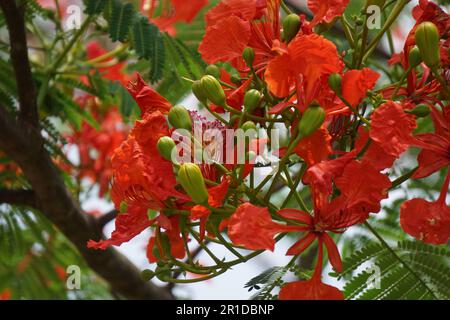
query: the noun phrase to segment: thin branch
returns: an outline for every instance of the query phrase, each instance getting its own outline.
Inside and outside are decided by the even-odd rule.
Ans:
[[[0,5],[5,17],[9,32],[10,50],[11,60],[15,75],[17,85],[18,97],[20,105],[20,118],[35,127],[38,127],[39,119],[38,115],[36,89],[31,70],[29,61],[24,18],[26,1],[21,1],[19,5],[16,5],[16,1],[12,0],[1,0]]]
[[[0,204],[21,205],[29,206],[30,207],[37,208],[37,204],[34,191],[30,190],[20,189],[22,190],[0,189]]]
[[[116,218],[118,214],[118,211],[114,209],[110,211],[97,218],[97,226],[101,229],[103,229],[105,225]]]

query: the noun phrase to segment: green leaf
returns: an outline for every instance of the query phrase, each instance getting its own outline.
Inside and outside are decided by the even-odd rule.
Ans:
[[[135,14],[134,6],[130,3],[122,4],[120,0],[112,0],[112,12],[109,21],[109,35],[113,41],[124,41],[127,37],[129,30],[131,24]]]
[[[86,7],[85,12],[87,14],[91,15],[100,14],[103,10],[108,2],[108,0],[84,0],[84,3]]]

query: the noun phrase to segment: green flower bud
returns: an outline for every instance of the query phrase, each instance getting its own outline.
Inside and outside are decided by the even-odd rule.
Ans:
[[[341,95],[342,91],[342,76],[338,73],[334,73],[330,75],[328,81],[330,87],[337,95]]]
[[[142,280],[146,281],[150,281],[155,275],[155,274],[152,270],[146,269],[141,272],[141,276]]]
[[[206,96],[208,100],[209,100],[216,105],[221,106],[225,105],[226,101],[226,97],[223,89],[221,85],[217,79],[210,75],[207,75],[202,77],[200,81]]]
[[[164,282],[169,278],[170,278],[171,270],[165,266],[163,267],[158,266],[157,268],[156,266],[155,272],[158,279]]]
[[[251,130],[252,130],[256,131],[257,129],[255,123],[252,121],[248,121],[244,123],[241,127],[244,131]]]
[[[300,17],[296,14],[289,14],[284,18],[283,23],[283,34],[284,40],[288,43],[296,36],[301,27],[301,22]]]
[[[192,91],[193,93],[199,101],[205,104],[206,104],[207,100],[207,96],[204,90],[200,80],[196,80],[192,85]]]
[[[243,52],[243,58],[247,65],[250,67],[252,66],[254,61],[255,55],[254,49],[250,47],[246,47]]]
[[[192,129],[192,121],[189,113],[187,109],[182,106],[175,106],[170,109],[168,116],[169,123],[175,128],[178,129],[185,129],[189,131]]]
[[[157,145],[157,149],[160,155],[165,159],[169,161],[172,161],[172,150],[176,147],[175,143],[172,138],[171,138],[167,136],[163,136],[158,140]]]
[[[246,110],[246,111],[251,112],[257,108],[260,104],[262,100],[263,96],[258,90],[252,89],[248,91],[247,91],[244,97],[244,106]]]
[[[420,52],[420,51],[417,46],[415,46],[410,50],[409,57],[409,63],[411,68],[415,68],[416,67],[422,62],[422,58]]]
[[[208,65],[205,71],[206,76],[207,75],[210,75],[216,78],[216,79],[220,79],[221,75],[221,72],[219,68],[215,65]]]
[[[438,66],[440,62],[440,54],[439,43],[440,37],[439,32],[435,24],[431,22],[427,21],[420,24],[417,28],[415,34],[415,40],[418,48],[419,48],[421,56],[426,65],[431,68],[434,68]]]
[[[204,203],[208,200],[208,192],[200,168],[196,164],[190,163],[185,163],[180,166],[178,174],[178,180],[185,191],[191,197],[194,202],[199,204]]]
[[[419,118],[423,117],[427,117],[430,113],[430,109],[428,105],[422,104],[420,104],[415,108],[411,110],[406,110],[405,112],[409,114],[412,114]]]
[[[304,112],[299,124],[299,131],[300,135],[304,138],[309,136],[315,132],[323,123],[325,119],[325,110],[321,106],[314,102],[313,102]]]

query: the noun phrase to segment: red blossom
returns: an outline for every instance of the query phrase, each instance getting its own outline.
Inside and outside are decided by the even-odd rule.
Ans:
[[[341,16],[344,12],[350,0],[308,0],[308,8],[314,13],[314,17],[311,23],[312,27],[313,26],[320,23],[328,23],[332,22],[334,18]]]
[[[415,140],[412,135],[413,130],[416,128],[416,124],[414,116],[405,113],[401,105],[392,101],[388,101],[376,109],[371,118],[371,126],[370,135],[371,139],[378,143],[381,148],[388,154],[395,157],[399,157]]]
[[[158,94],[155,90],[145,83],[140,74],[137,74],[137,78],[135,82],[131,82],[127,88],[130,93],[133,97],[143,113],[151,112],[155,111],[159,111],[164,114],[168,113],[168,112],[172,106],[165,98]]]

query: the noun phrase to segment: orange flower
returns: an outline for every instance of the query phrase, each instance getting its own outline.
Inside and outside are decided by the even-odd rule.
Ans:
[[[311,25],[314,26],[320,23],[329,23],[333,21],[333,19],[343,14],[347,6],[348,6],[349,0],[308,0],[308,6],[310,10],[314,13],[314,17],[312,21],[311,20]]]
[[[334,44],[321,36],[314,34],[297,36],[289,45],[286,53],[273,59],[268,65],[265,74],[265,79],[271,92],[278,97],[286,97],[298,83],[302,83],[303,92],[306,104],[311,103],[317,89],[318,91],[318,84],[322,76],[337,72],[341,72],[343,65],[338,55],[337,50]]]
[[[7,288],[5,289],[1,292],[0,293],[0,301],[3,300],[10,300],[12,295],[11,290]]]

